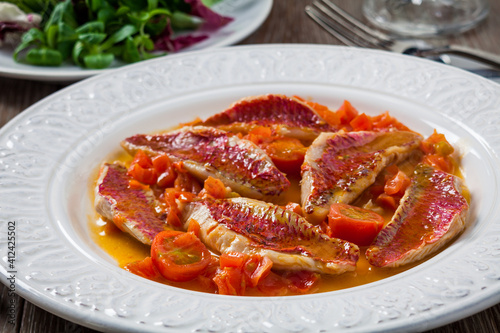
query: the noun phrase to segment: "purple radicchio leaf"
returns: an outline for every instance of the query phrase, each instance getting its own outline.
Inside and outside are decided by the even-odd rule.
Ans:
[[[183,0],[191,6],[191,10],[190,14],[204,19],[205,23],[203,24],[203,28],[210,29],[214,29],[219,28],[227,24],[233,20],[231,17],[226,17],[219,14],[213,11],[209,8],[203,4],[201,0]]]
[[[173,39],[173,31],[169,22],[167,26],[162,33],[162,34],[155,39],[154,49],[158,51],[175,52],[190,46],[208,38],[207,35],[196,36],[192,35],[187,35],[179,36]]]

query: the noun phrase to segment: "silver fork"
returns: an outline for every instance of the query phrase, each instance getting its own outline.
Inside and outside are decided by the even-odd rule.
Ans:
[[[483,51],[459,45],[449,45],[441,47],[430,47],[421,41],[413,41],[396,39],[380,31],[371,28],[355,18],[328,0],[315,0],[312,5],[305,6],[305,11],[311,18],[328,32],[346,45],[389,50],[394,52],[408,54],[423,57],[434,57],[446,54],[455,54],[490,65],[495,67],[500,68],[500,56]]]

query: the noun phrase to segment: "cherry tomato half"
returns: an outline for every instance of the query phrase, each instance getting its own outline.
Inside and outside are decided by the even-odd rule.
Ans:
[[[177,282],[189,281],[197,276],[205,270],[211,261],[211,255],[206,247],[193,233],[170,230],[159,232],[159,234],[154,238],[151,248],[151,257],[154,264],[164,278]]]
[[[336,203],[332,205],[328,216],[329,226],[331,230],[331,237],[339,238],[356,244],[360,246],[365,246],[370,245],[382,228],[384,224],[384,220],[383,217],[373,211],[345,204]]]

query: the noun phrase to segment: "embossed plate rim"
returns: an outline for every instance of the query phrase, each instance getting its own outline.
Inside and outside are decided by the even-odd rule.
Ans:
[[[237,47],[196,52],[140,63],[86,80],[57,92],[29,108],[0,130],[0,152],[3,162],[23,176],[19,177],[0,167],[0,178],[3,182],[0,194],[4,208],[0,213],[2,227],[8,219],[19,221],[19,250],[23,254],[18,261],[17,292],[31,302],[65,318],[96,329],[130,331],[145,329],[152,331],[173,330],[228,331],[241,330],[272,331],[320,330],[363,331],[419,330],[432,328],[478,311],[496,303],[500,294],[500,280],[493,274],[485,290],[454,288],[454,280],[445,281],[448,285],[442,292],[438,290],[430,305],[425,302],[412,302],[412,297],[421,295],[416,285],[410,285],[410,290],[398,289],[404,300],[398,304],[387,290],[389,282],[400,288],[400,279],[393,279],[371,286],[331,293],[283,298],[241,298],[201,294],[177,289],[151,293],[155,285],[117,268],[111,270],[76,251],[69,237],[56,238],[61,234],[48,219],[51,200],[61,198],[47,190],[54,181],[53,177],[63,176],[71,156],[63,156],[55,150],[84,146],[83,138],[105,132],[112,116],[136,113],[158,98],[154,93],[167,86],[166,99],[178,94],[190,94],[203,90],[249,84],[340,85],[400,96],[428,105],[431,109],[463,105],[464,112],[477,105],[480,115],[495,114],[499,110],[488,104],[499,102],[500,86],[466,72],[427,61],[379,51],[317,45],[268,45]],[[473,91],[442,100],[447,93],[426,90],[425,85],[433,80],[443,80],[444,84],[470,87]],[[500,142],[487,128],[480,138],[491,152],[490,163],[498,163]],[[484,247],[484,260],[499,269],[497,249],[486,243]],[[61,257],[68,267],[57,267],[53,274],[49,259],[64,250],[70,251]],[[149,317],[143,319],[133,306],[141,303],[158,304],[158,309],[148,309]],[[181,69],[186,76],[186,86],[169,85],[172,75]],[[2,252],[0,280],[7,285],[8,271],[6,258]],[[442,267],[461,271],[453,262],[465,249],[458,249]],[[414,281],[427,282],[428,267],[416,271]],[[499,221],[492,221],[485,229],[494,235],[499,233]],[[37,132],[51,135],[52,146],[35,146],[44,143],[44,137],[37,137]],[[14,160],[9,159],[12,148],[19,144],[30,145],[22,151],[15,151]],[[21,167],[25,157],[35,158],[33,169]],[[231,75],[230,66],[240,66],[245,75]],[[185,312],[193,307],[202,311],[196,316],[186,316]],[[6,244],[6,228],[0,229],[0,244]],[[361,68],[350,76],[343,75],[345,69]],[[480,271],[486,267],[479,261],[470,265]],[[490,125],[499,127],[500,117],[490,119]],[[431,278],[443,278],[430,266]],[[131,281],[144,289],[127,288]],[[15,211],[16,204],[26,208],[22,213]],[[35,235],[27,235],[25,227],[34,231]],[[490,212],[498,219],[499,209]],[[147,318],[159,318],[163,320],[148,322]],[[434,286],[431,281],[427,287],[432,292]],[[360,290],[369,291],[369,295],[361,295]],[[467,114],[461,114],[461,119],[469,119]],[[49,192],[54,198],[43,198]],[[170,301],[161,303],[165,296]],[[22,205],[30,201],[31,207]],[[36,259],[46,260],[40,263]]]

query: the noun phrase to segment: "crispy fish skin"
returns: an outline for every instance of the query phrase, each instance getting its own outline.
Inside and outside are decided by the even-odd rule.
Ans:
[[[130,178],[127,174],[127,170],[123,165],[106,163],[101,167],[100,174],[95,189],[95,200],[94,204],[97,212],[108,220],[113,221],[118,228],[128,233],[141,242],[150,245],[157,233],[169,229],[161,213],[155,211],[155,198],[152,191],[139,188],[130,188],[129,183]]]
[[[381,132],[362,131],[356,132],[347,132],[341,131],[336,133],[322,133],[307,150],[301,170],[302,175],[301,192],[301,198],[302,206],[309,222],[316,224],[324,220],[328,213],[330,205],[334,203],[342,203],[349,204],[354,200],[375,181],[377,175],[387,166],[392,163],[398,163],[408,157],[419,145],[422,138],[419,134],[405,131]]]
[[[133,154],[140,149],[151,155],[166,154],[174,161],[183,161],[185,168],[197,178],[204,180],[210,176],[220,179],[223,183],[242,195],[254,198],[259,198],[277,196],[289,187],[290,183],[286,176],[278,170],[266,153],[251,142],[231,135],[224,131],[214,128],[199,126],[187,127],[169,133],[157,135],[136,135],[123,140],[122,145],[129,153]]]
[[[420,163],[416,169],[412,181],[390,223],[384,227],[366,252],[366,257],[372,265],[380,267],[395,267],[411,263],[421,259],[437,251],[464,229],[468,214],[468,204],[463,194],[465,187],[460,178]]]
[[[328,274],[337,274],[354,270],[359,256],[359,249],[356,245],[340,239],[330,238],[321,232],[318,227],[312,225],[299,215],[275,205],[260,201],[246,198],[235,198],[231,199],[211,200],[193,202],[187,205],[183,213],[184,226],[186,230],[193,219],[200,225],[200,239],[211,249],[222,254],[233,251],[266,256],[273,261],[273,267],[277,269],[306,270]]]
[[[244,98],[234,103],[227,109],[207,119],[202,123],[206,126],[212,126],[234,132],[248,132],[257,126],[267,126],[273,128],[279,134],[303,140],[311,141],[322,132],[333,132],[339,130],[329,124],[312,108],[298,99],[293,97],[275,94],[267,94],[269,95],[255,96]]]

